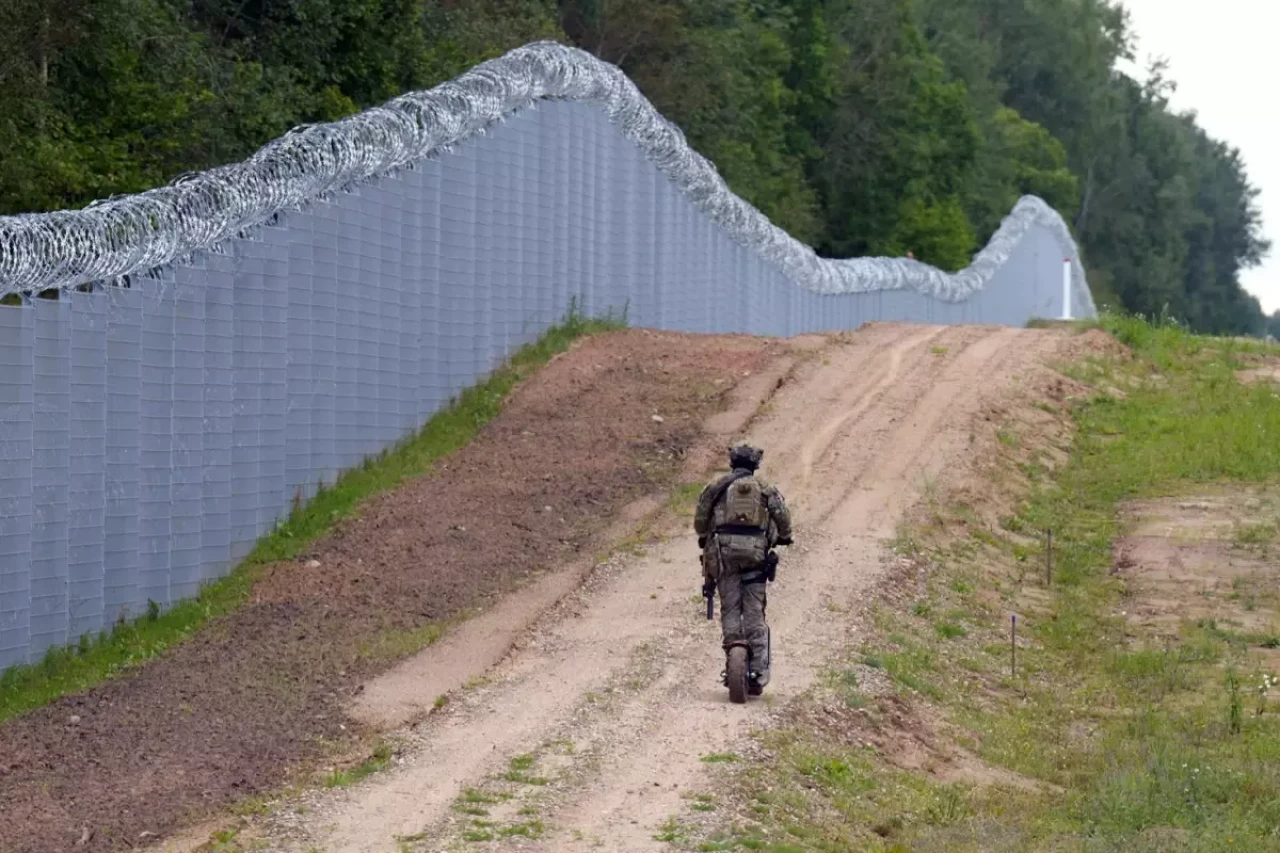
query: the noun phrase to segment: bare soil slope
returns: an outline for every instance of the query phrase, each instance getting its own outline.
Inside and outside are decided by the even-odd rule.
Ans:
[[[395,768],[351,789],[306,796],[245,833],[264,849],[364,853],[460,849],[480,840],[502,849],[647,851],[665,849],[663,822],[691,798],[706,796],[707,760],[742,752],[746,733],[763,720],[766,706],[796,697],[815,683],[830,652],[846,644],[854,612],[885,575],[885,546],[906,511],[942,480],[963,475],[974,451],[975,435],[992,402],[1033,365],[1066,351],[1069,333],[982,327],[928,327],[878,324],[832,339],[801,363],[745,432],[748,439],[766,448],[764,475],[782,487],[797,520],[796,547],[786,554],[767,603],[773,632],[774,675],[763,701],[731,706],[717,678],[723,662],[717,625],[702,618],[696,552],[686,508],[646,542],[611,561],[531,628],[507,657],[479,683],[456,693],[442,711],[397,734],[403,739]],[[432,672],[432,648],[423,654],[422,672]]]
[[[0,852],[53,853],[134,849],[255,793],[272,790],[336,746],[354,747],[361,727],[347,716],[347,705],[367,681],[394,663],[396,639],[489,601],[544,570],[564,565],[599,547],[607,524],[628,502],[671,487],[706,418],[723,408],[726,394],[747,375],[757,376],[789,346],[741,337],[701,337],[633,331],[592,338],[557,360],[518,390],[505,410],[470,446],[447,460],[431,475],[372,501],[302,560],[274,567],[258,585],[254,602],[134,674],[0,725]]]

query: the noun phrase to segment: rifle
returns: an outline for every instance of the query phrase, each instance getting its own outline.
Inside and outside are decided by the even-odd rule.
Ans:
[[[709,579],[703,582],[702,593],[706,601],[706,612],[708,620],[712,620],[714,613],[714,601],[716,590],[716,583]]]

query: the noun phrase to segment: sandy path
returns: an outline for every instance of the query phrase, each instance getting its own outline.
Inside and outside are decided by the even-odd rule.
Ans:
[[[707,753],[730,752],[764,711],[761,701],[732,706],[717,679],[722,665],[717,623],[706,622],[699,604],[696,547],[685,520],[666,543],[604,567],[536,622],[522,645],[488,673],[486,684],[470,689],[411,733],[402,765],[348,791],[316,798],[307,814],[278,818],[272,830],[275,849],[337,853],[388,853],[466,848],[462,833],[493,833],[507,849],[640,851],[671,849],[653,837],[662,822],[688,805],[682,797],[699,791]],[[964,458],[983,398],[1058,344],[1059,335],[1007,328],[875,325],[825,348],[799,369],[747,432],[750,441],[766,448],[763,474],[781,487],[797,518],[796,547],[785,552],[768,604],[773,636],[774,673],[765,700],[782,701],[811,687],[831,649],[847,640],[845,613],[880,576],[884,546],[905,510],[925,494],[930,482]],[[512,798],[487,807],[482,824],[453,807],[467,788],[484,787]],[[531,773],[546,778],[547,784],[494,782],[514,755],[533,755]],[[501,829],[537,819],[542,836],[500,838]]]

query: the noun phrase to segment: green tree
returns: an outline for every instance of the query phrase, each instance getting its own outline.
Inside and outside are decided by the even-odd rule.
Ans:
[[[1190,322],[1197,330],[1239,332],[1263,327],[1262,313],[1238,284],[1238,270],[1256,261],[1268,248],[1261,238],[1255,195],[1239,159],[1204,135],[1191,116],[1174,116],[1167,103],[1171,87],[1162,64],[1153,66],[1144,85],[1117,71],[1117,61],[1131,55],[1127,15],[1118,3],[1100,0],[921,0],[920,7],[931,46],[946,60],[949,73],[969,83],[975,102],[982,105],[984,143],[967,209],[984,237],[1007,197],[1010,177],[1048,200],[1074,225],[1097,302],[1149,314],[1166,312]],[[1023,145],[1008,146],[1009,136],[993,100],[1045,130],[1066,149],[1066,166],[1078,182],[1074,191],[1053,158],[1031,157]],[[1013,138],[1033,141],[1049,154],[1043,136],[1015,133]],[[1030,175],[1017,162],[1037,164]]]
[[[1131,54],[1128,16],[1113,0],[358,0],[6,0],[0,14],[0,213],[80,206],[96,198],[153,187],[180,174],[242,158],[297,123],[338,118],[411,89],[429,87],[518,45],[544,38],[566,39],[625,69],[660,111],[683,129],[692,146],[715,163],[731,187],[798,238],[834,256],[905,254],[951,269],[964,266],[1022,194],[1037,194],[1062,213],[1078,238],[1096,301],[1150,314],[1167,312],[1203,331],[1259,333],[1273,323],[1239,285],[1239,274],[1266,254],[1256,196],[1238,152],[1207,136],[1192,116],[1172,113],[1165,68],[1156,64],[1144,85],[1118,72],[1117,61]]]
[[[967,90],[961,81],[948,80],[940,60],[930,52],[908,0],[848,0],[828,8],[827,14],[848,58],[841,70],[830,136],[820,140],[825,152],[817,176],[829,219],[828,239],[822,250],[834,255],[899,254],[909,250],[921,260],[952,269],[965,265],[974,246],[974,234],[959,204],[975,160],[979,137]],[[949,230],[924,245],[904,245],[904,240],[922,237],[921,221]]]
[[[732,189],[801,241],[816,242],[824,227],[816,191],[805,176],[803,156],[793,151],[788,133],[798,98],[784,79],[793,62],[787,38],[793,18],[787,8],[767,3],[751,5],[741,0],[561,0],[560,23],[577,44],[605,60],[619,65],[663,114],[682,129],[691,145],[714,163]]]
[[[8,58],[0,72],[0,97],[6,117],[0,136],[12,144],[0,167],[0,206],[11,212],[78,205],[98,197],[150,188],[178,173],[246,154],[248,148],[239,134],[254,132],[272,135],[285,131],[288,109],[272,90],[272,82],[258,67],[237,65],[219,57],[207,38],[191,28],[181,15],[184,6],[171,0],[89,0],[65,3],[54,15],[46,4],[25,1],[4,11],[9,17],[0,28],[3,52]]]
[[[1021,197],[1029,194],[1042,198],[1069,221],[1079,206],[1079,179],[1068,169],[1066,148],[1042,126],[1025,119],[1011,108],[1001,107],[980,123],[981,140],[971,180],[965,194],[966,210],[978,233],[979,242],[986,242]]]

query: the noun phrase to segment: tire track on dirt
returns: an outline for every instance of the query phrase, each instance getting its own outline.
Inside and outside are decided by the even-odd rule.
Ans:
[[[819,542],[799,559],[784,559],[771,610],[775,675],[768,690],[781,703],[812,687],[831,651],[845,639],[846,626],[835,617],[878,577],[884,538],[891,536],[898,517],[920,495],[923,484],[912,483],[908,474],[930,471],[938,455],[930,449],[932,432],[953,413],[971,378],[995,370],[1019,332],[1005,329],[970,341],[966,329],[943,337],[957,353],[932,384],[919,383],[920,349],[938,336],[911,339],[895,352],[916,359],[901,385],[883,393],[898,374],[897,367],[850,406],[848,414],[865,413],[863,417],[846,419],[818,461],[829,461],[826,479],[849,482],[829,510],[814,507],[821,519],[802,519],[798,537]],[[690,626],[677,652],[667,656],[662,684],[642,692],[635,703],[612,723],[604,740],[612,746],[600,772],[567,813],[549,817],[552,823],[583,836],[554,835],[541,850],[584,849],[601,840],[610,850],[664,849],[653,837],[656,826],[681,809],[683,796],[693,793],[702,774],[701,755],[730,752],[755,718],[752,707],[725,706],[724,690],[712,681],[720,667],[717,630]],[[881,437],[858,454],[831,461],[844,440],[856,439],[865,431]],[[780,422],[762,427],[759,441],[764,444],[775,429],[786,429],[784,401],[778,401]]]
[[[502,843],[508,849],[641,851],[667,849],[653,838],[655,827],[682,807],[682,795],[697,788],[704,775],[700,755],[730,751],[760,720],[761,702],[731,706],[716,677],[722,667],[718,625],[701,618],[692,600],[697,588],[697,550],[684,517],[665,543],[606,567],[533,626],[529,643],[488,673],[488,684],[464,693],[447,713],[435,715],[410,736],[404,764],[350,791],[316,800],[314,816],[276,821],[273,849],[335,853],[396,853],[397,837],[414,836],[401,850],[452,850],[466,819],[450,812],[467,786],[490,784],[515,754],[532,753],[552,785],[519,787],[512,802],[493,805],[490,820],[517,822],[520,807],[537,814],[548,830],[538,841],[515,837]],[[766,448],[764,475],[781,486],[796,516],[799,547],[786,554],[769,599],[775,673],[766,695],[781,702],[811,687],[831,650],[848,640],[845,613],[880,576],[885,542],[906,509],[924,494],[927,479],[964,460],[971,427],[986,393],[1007,385],[1016,367],[1039,357],[1057,340],[1043,333],[1007,328],[876,325],[824,348],[774,396],[770,408],[749,427],[746,439]],[[572,743],[572,755],[555,751],[554,743]]]
[[[871,373],[861,382],[855,381],[849,384],[846,391],[837,400],[839,411],[803,444],[800,457],[801,468],[800,485],[802,489],[808,487],[816,455],[824,454],[838,435],[850,424],[856,424],[878,398],[879,393],[884,392],[899,376],[904,354],[938,337],[944,332],[945,328],[935,328],[907,338],[890,349],[886,363]]]

